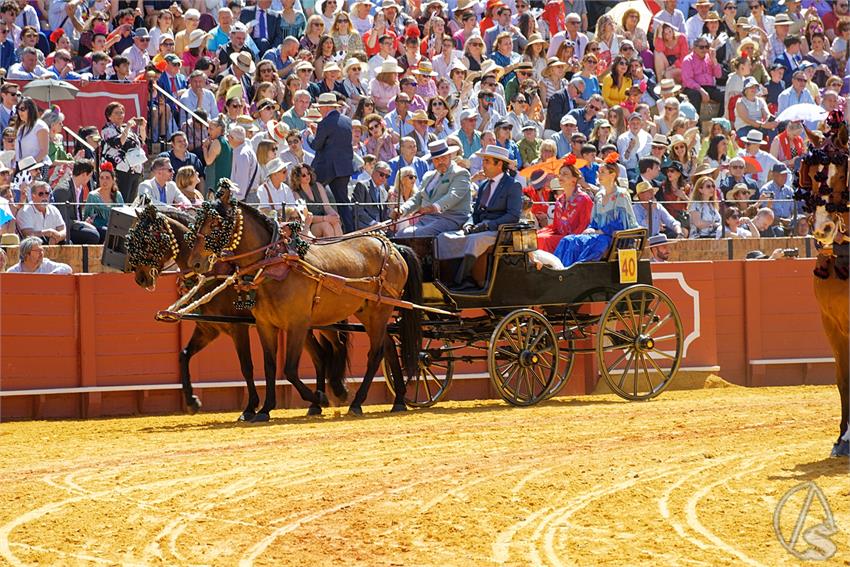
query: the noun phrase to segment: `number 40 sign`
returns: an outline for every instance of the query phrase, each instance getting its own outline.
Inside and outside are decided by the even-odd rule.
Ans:
[[[637,264],[638,266],[637,250],[633,249],[622,249],[618,251],[619,269],[619,275],[620,283],[624,284],[637,282]]]

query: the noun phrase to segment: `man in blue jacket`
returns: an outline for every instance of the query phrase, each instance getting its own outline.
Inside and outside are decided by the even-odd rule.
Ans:
[[[470,279],[472,269],[478,257],[494,244],[500,225],[518,222],[521,213],[522,201],[522,187],[509,173],[510,169],[516,166],[507,149],[494,145],[489,145],[481,152],[483,171],[487,178],[478,188],[471,216],[461,231],[441,233],[436,240],[439,259],[462,258],[462,262],[456,274],[455,283],[460,290],[477,288],[478,284]]]
[[[351,119],[340,113],[336,95],[331,92],[322,94],[318,97],[317,106],[323,117],[317,126],[310,125],[311,130],[315,128],[314,136],[308,141],[315,154],[312,165],[316,173],[317,181],[329,187],[334,197],[334,201],[341,204],[337,208],[342,221],[344,233],[354,231],[354,220],[348,197],[348,183],[353,171],[352,123]]]

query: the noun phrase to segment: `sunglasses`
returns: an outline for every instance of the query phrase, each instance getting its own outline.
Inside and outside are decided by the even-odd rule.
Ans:
[[[486,83],[482,83],[482,86],[489,87],[495,87],[497,83],[493,82],[488,82]]]
[[[310,176],[311,175],[307,172],[303,172],[299,174],[300,178],[309,178]]]
[[[372,126],[369,126],[368,130],[371,131],[376,131],[382,128],[381,127],[381,126],[377,124],[373,124]]]
[[[36,196],[49,196],[50,194],[50,192],[42,191],[40,191],[35,193]]]
[[[397,100],[396,102],[397,106],[399,104],[410,104],[410,101],[408,100]]]
[[[742,165],[732,165],[731,164],[730,169],[744,169],[744,166]]]
[[[528,71],[517,71],[517,75],[520,76],[526,77],[531,75],[532,73]]]
[[[381,171],[376,171],[375,174],[380,177],[382,178],[386,178],[389,177],[389,174],[385,172]]]
[[[322,23],[317,23],[319,22],[311,24],[311,27],[322,27],[325,25]]]
[[[724,10],[728,11],[730,10],[734,10],[738,9],[734,6],[728,6],[724,7]]]
[[[143,43],[148,43],[150,42],[150,38],[135,38],[138,39]],[[34,35],[33,37],[35,37]]]
[[[592,105],[588,107],[590,109],[598,112],[601,111],[601,107],[598,107],[594,105]]]
[[[229,109],[230,108],[240,108],[242,105],[238,103],[232,103],[227,105]]]
[[[703,186],[703,188],[715,188],[715,184],[713,183],[705,183]]]
[[[416,177],[416,176],[412,174],[408,174],[404,176],[403,177],[403,178],[408,179],[415,179]]]
[[[342,20],[338,20],[337,24],[342,23],[350,23],[348,19],[344,20],[340,19]]]
[[[432,104],[432,108],[435,107],[443,107],[447,106],[443,103],[438,101],[439,102],[433,102]]]
[[[402,85],[403,86],[409,86],[414,87],[414,88],[418,86],[418,83],[414,81],[409,81]]]

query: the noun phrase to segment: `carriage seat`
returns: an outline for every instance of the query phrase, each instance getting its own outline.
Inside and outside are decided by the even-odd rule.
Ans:
[[[633,249],[637,250],[639,258],[645,247],[648,239],[648,232],[646,228],[640,227],[638,228],[619,231],[614,233],[611,245],[603,258],[605,261],[614,262],[618,261],[618,251],[622,249]]]

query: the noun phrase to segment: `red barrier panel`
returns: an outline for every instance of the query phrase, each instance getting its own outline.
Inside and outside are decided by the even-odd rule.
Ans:
[[[94,126],[100,128],[106,123],[104,111],[109,102],[122,102],[126,111],[125,120],[140,116],[145,118],[147,114],[148,92],[147,81],[137,81],[129,83],[121,83],[109,81],[94,81],[84,84],[79,81],[67,81],[79,89],[76,99],[70,100],[55,101],[51,103],[59,106],[65,116],[64,125],[73,131],[78,131],[81,127]],[[35,101],[39,108],[46,109],[47,102]],[[22,88],[30,81],[10,81],[16,83]]]
[[[154,293],[137,288],[130,275],[109,273],[68,276],[0,274],[0,419],[55,417],[73,417],[181,411],[182,401],[178,388],[178,353],[192,335],[194,323],[167,324],[154,321],[155,312],[170,305],[177,297],[173,276],[161,278]],[[813,260],[773,260],[653,264],[654,284],[672,297],[680,312],[685,334],[683,369],[718,374],[733,383],[754,386],[834,382],[834,367],[812,290]],[[234,410],[244,405],[244,388],[231,385],[243,379],[230,338],[220,337],[193,359],[190,367],[195,384],[204,383],[204,388],[195,390],[208,410]],[[463,399],[496,397],[483,364],[457,364],[454,374],[468,377],[453,383],[449,399]],[[599,379],[594,356],[578,356],[571,379],[561,393],[575,395],[591,392]],[[368,345],[364,335],[354,335],[350,377],[362,377]],[[263,384],[262,350],[252,330],[252,356],[257,384]],[[289,385],[278,386],[280,408],[303,406]],[[389,401],[386,390],[379,382],[368,398],[373,403]],[[308,357],[302,357],[301,376],[309,380],[315,375]],[[591,346],[588,338],[577,347]],[[87,389],[66,392],[56,388]],[[15,395],[15,391],[31,391],[26,395]]]

